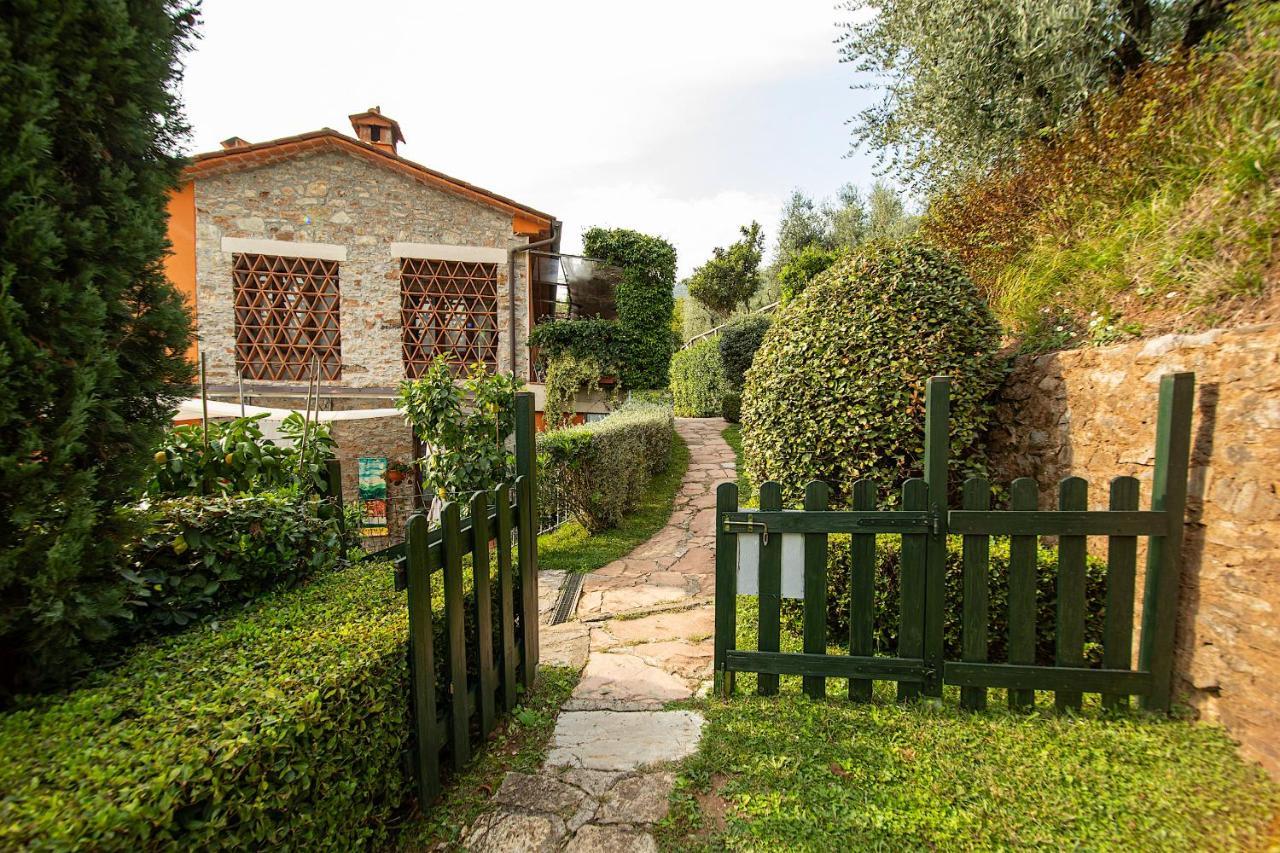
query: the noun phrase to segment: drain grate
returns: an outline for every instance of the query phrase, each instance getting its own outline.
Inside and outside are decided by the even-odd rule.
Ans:
[[[551,624],[556,625],[568,621],[573,614],[581,591],[585,575],[580,573],[570,573],[561,588],[554,610]]]

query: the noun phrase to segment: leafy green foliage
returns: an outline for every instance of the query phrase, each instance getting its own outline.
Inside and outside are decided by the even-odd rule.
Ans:
[[[676,268],[676,250],[668,241],[627,229],[607,229],[596,227],[587,230],[583,236],[583,253],[589,256],[610,263],[623,269],[622,280],[615,293],[618,315],[616,339],[616,359],[620,369],[618,378],[624,387],[634,389],[660,388],[667,386],[667,372],[673,349],[673,341],[669,330],[674,309],[673,291]]]
[[[740,317],[731,322],[719,332],[718,345],[725,378],[730,387],[740,390],[745,380],[745,375],[771,323],[770,317],[763,314],[753,314]]]
[[[263,437],[259,424],[267,415],[263,414],[220,422],[208,422],[208,447],[202,425],[180,425],[165,434],[154,457],[154,466],[145,490],[148,495],[162,497],[243,493],[265,489],[273,489],[299,483],[305,488],[323,490],[327,484],[326,465],[336,448],[329,425],[315,422],[306,425],[306,450],[302,449],[303,416],[294,411],[281,422],[281,432],[293,443],[280,446]]]
[[[121,576],[126,586],[135,631],[145,633],[164,632],[217,617],[230,606],[248,601],[280,583],[293,583],[336,565],[342,548],[344,525],[316,495],[308,496],[295,488],[249,495],[175,498],[144,505],[145,533],[125,550]]]
[[[193,375],[185,356],[192,326],[181,297],[163,275],[167,227],[166,198],[182,167],[178,153],[187,130],[178,101],[181,58],[192,38],[196,12],[179,2],[100,3],[74,0],[56,4],[31,3],[8,6],[0,17],[0,253],[0,650],[0,703],[8,691],[58,683],[85,661],[84,647],[109,638],[113,618],[123,612],[112,569],[113,556],[130,531],[115,504],[138,488],[154,445]]]
[[[550,360],[546,371],[544,412],[547,424],[553,427],[563,426],[574,413],[576,397],[581,392],[591,393],[600,391],[600,378],[604,369],[598,360],[590,356],[582,358],[566,353]]]
[[[555,482],[578,522],[590,532],[595,533],[618,525],[643,493],[650,480],[666,466],[674,436],[674,421],[670,408],[631,401],[601,421],[544,432],[538,436],[538,451],[544,479]]]
[[[725,391],[722,401],[722,417],[731,424],[736,424],[740,423],[741,415],[741,393],[735,390]]]
[[[580,359],[594,358],[608,369],[615,369],[618,325],[615,321],[588,318],[555,320],[539,323],[530,332],[527,340],[529,347],[537,349],[539,359],[554,359],[564,355],[570,355]]]
[[[837,252],[812,243],[793,255],[790,260],[780,266],[776,272],[780,290],[780,299],[783,304],[790,302],[801,293],[811,280],[834,264],[839,256]]]
[[[670,518],[675,498],[683,480],[689,461],[689,451],[677,434],[672,441],[669,457],[663,470],[655,475],[616,527],[591,534],[580,522],[572,520],[539,537],[539,567],[543,570],[590,572],[626,555],[648,540],[664,526]]]
[[[737,472],[738,499],[740,508],[755,508],[758,502],[754,493],[754,487],[746,472],[743,460],[743,451],[740,425],[731,423],[720,435],[734,452]]]
[[[401,383],[396,404],[404,413],[407,422],[428,448],[428,454],[420,463],[424,491],[442,499],[484,488],[505,478],[514,463],[512,455],[505,447],[506,438],[514,431],[514,396],[523,383],[508,375],[488,372],[481,363],[470,365],[461,384],[455,381],[452,368],[443,358],[437,358],[420,378]]]
[[[934,250],[914,242],[868,244],[817,279],[798,298],[778,313],[747,374],[743,402],[743,438],[747,471],[754,481],[778,480],[788,501],[800,501],[805,483],[818,478],[830,484],[834,501],[843,502],[853,481],[863,477],[874,479],[888,504],[896,502],[895,488],[905,479],[921,474],[923,450],[923,396],[926,379],[937,374],[952,377],[950,447],[956,475],[983,468],[980,441],[990,412],[987,398],[1002,377],[998,328],[973,285],[958,268]]]
[[[721,414],[723,397],[729,386],[725,376],[718,341],[714,338],[706,338],[676,353],[671,362],[670,383],[675,413],[679,417],[714,417]]]
[[[695,269],[688,282],[689,295],[715,315],[725,319],[740,305],[745,311],[760,285],[759,268],[763,255],[764,236],[758,223],[753,221],[750,225],[740,227],[742,239],[727,248],[715,247],[711,259]]]
[[[850,0],[844,7],[851,14],[840,40],[842,59],[869,78],[863,88],[887,89],[887,94],[855,117],[855,140],[881,153],[899,176],[918,185],[946,185],[977,176],[1006,159],[1022,143],[1068,126],[1078,117],[1092,95],[1139,66],[1143,58],[1167,54],[1183,37],[1193,6],[1223,5],[1115,0],[1082,0],[1066,3],[1049,0],[1025,0],[1019,3],[971,3],[961,0]]]

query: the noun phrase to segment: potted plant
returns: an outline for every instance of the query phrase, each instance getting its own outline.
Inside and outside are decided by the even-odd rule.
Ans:
[[[408,463],[397,461],[393,461],[388,464],[387,471],[385,477],[388,483],[394,484],[402,481],[409,477],[414,471],[414,467]]]

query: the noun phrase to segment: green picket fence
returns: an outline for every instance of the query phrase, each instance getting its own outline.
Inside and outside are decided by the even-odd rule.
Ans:
[[[714,660],[716,689],[730,696],[736,672],[758,672],[757,693],[776,695],[779,675],[801,675],[806,694],[825,697],[827,677],[847,678],[849,699],[869,700],[873,681],[897,681],[899,699],[941,695],[943,684],[959,685],[964,708],[983,709],[989,688],[1007,688],[1010,707],[1030,708],[1036,691],[1053,691],[1059,709],[1080,708],[1082,693],[1100,693],[1106,707],[1117,707],[1136,694],[1146,709],[1169,710],[1195,374],[1165,375],[1160,384],[1155,461],[1149,510],[1140,511],[1138,482],[1130,476],[1112,480],[1107,510],[1089,511],[1086,480],[1074,476],[1061,481],[1057,509],[1039,510],[1037,482],[1023,477],[1010,485],[1010,509],[992,510],[990,484],[978,477],[965,482],[959,510],[947,507],[949,379],[937,376],[927,382],[924,478],[904,482],[898,510],[876,510],[876,486],[866,479],[853,484],[850,510],[829,510],[826,483],[809,483],[802,510],[783,510],[778,483],[761,484],[758,510],[741,510],[735,483],[718,487]],[[873,654],[875,542],[876,535],[901,535],[898,650],[894,657]],[[1084,655],[1086,611],[1086,537],[1108,537],[1103,666],[1088,667]],[[989,542],[992,536],[1010,537],[1008,660],[992,662],[988,653]],[[1038,537],[1058,537],[1054,666],[1035,664],[1037,562]],[[827,536],[836,532],[851,535],[850,630],[847,639],[826,636]],[[946,535],[963,535],[962,660],[944,660]],[[780,652],[781,598],[803,598],[803,653]],[[759,595],[758,645],[754,650],[735,649],[738,594]],[[1137,537],[1148,537],[1148,547],[1138,661],[1133,665]],[[828,643],[847,641],[848,655],[827,654]]]
[[[414,761],[422,807],[425,811],[440,790],[443,764],[461,771],[494,728],[499,715],[514,709],[519,693],[533,685],[538,663],[537,532],[536,475],[533,396],[527,392],[516,395],[516,479],[474,494],[467,504],[465,517],[459,501],[443,505],[439,527],[431,528],[424,514],[411,516],[406,530],[406,555],[397,565],[398,585],[408,592],[411,693],[415,732]],[[443,599],[443,618],[438,629],[432,599],[433,580]],[[464,583],[469,563],[472,582],[469,593]]]

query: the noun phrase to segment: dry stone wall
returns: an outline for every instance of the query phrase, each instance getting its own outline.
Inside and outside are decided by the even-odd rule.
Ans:
[[[1153,459],[1157,390],[1160,377],[1168,372],[1195,371],[1197,383],[1185,545],[1177,636],[1176,681],[1182,697],[1205,718],[1220,721],[1242,745],[1242,751],[1280,778],[1280,427],[1280,323],[1186,335],[1172,335],[1103,348],[1077,350],[1018,359],[1000,397],[990,441],[995,476],[1003,483],[1019,476],[1036,476],[1041,487],[1041,508],[1053,507],[1059,479],[1076,474],[1090,480],[1090,509],[1104,509],[1109,479],[1130,474],[1141,480],[1143,507],[1148,506]]]

